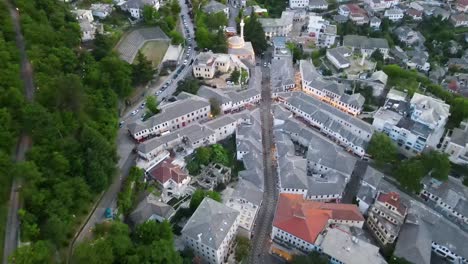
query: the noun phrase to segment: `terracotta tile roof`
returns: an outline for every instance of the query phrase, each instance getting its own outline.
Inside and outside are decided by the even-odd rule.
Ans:
[[[357,14],[366,15],[366,11],[356,4],[347,4],[348,9],[349,7],[350,13],[351,14]]]
[[[383,203],[387,203],[397,208],[398,212],[402,215],[406,215],[407,208],[401,201],[399,193],[394,192],[391,192],[387,193],[380,193],[377,199],[379,201]]]
[[[423,13],[424,12],[411,8],[407,10],[407,15],[414,17],[422,17]]]
[[[360,213],[358,207],[354,205],[344,204],[340,204],[324,203],[306,200],[304,200],[302,195],[296,194],[280,194],[273,223],[274,226],[310,243],[314,243],[318,236],[328,225],[330,220],[345,220],[364,221],[363,217]]]
[[[468,0],[458,0],[457,3],[457,5],[462,6],[468,6]]]
[[[187,178],[187,174],[183,172],[179,166],[172,164],[172,159],[166,159],[154,169],[150,172],[151,177],[156,180],[162,184],[166,183],[169,179],[171,179],[177,183],[181,183],[183,180]]]
[[[458,89],[458,82],[456,80],[452,80],[448,85],[448,88],[453,91],[457,91]]]

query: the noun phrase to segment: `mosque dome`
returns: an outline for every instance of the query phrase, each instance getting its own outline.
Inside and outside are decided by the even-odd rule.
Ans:
[[[245,44],[244,39],[238,36],[233,36],[228,39],[228,43],[230,48],[235,49],[239,48],[243,48]]]

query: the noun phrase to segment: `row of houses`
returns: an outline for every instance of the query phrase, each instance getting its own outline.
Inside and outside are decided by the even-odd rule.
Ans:
[[[296,116],[300,118],[309,125],[318,129],[322,133],[331,138],[347,150],[360,157],[366,157],[365,149],[372,136],[374,129],[371,125],[355,117],[349,115],[328,104],[321,101],[312,96],[307,95],[301,92],[282,93],[277,97],[283,104],[285,108],[292,112]]]

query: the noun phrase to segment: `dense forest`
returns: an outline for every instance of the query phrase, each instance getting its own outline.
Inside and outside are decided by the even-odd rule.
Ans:
[[[115,144],[118,120],[117,111],[118,100],[130,94],[132,89],[132,66],[125,63],[109,50],[99,54],[92,54],[81,47],[79,27],[68,6],[61,1],[51,0],[16,0],[14,4],[18,7],[28,56],[33,67],[36,92],[34,103],[27,103],[23,98],[23,88],[19,73],[19,57],[15,42],[15,35],[8,9],[0,2],[0,116],[2,128],[0,134],[0,171],[2,207],[2,221],[4,221],[11,177],[20,177],[25,180],[21,190],[22,208],[19,213],[21,220],[21,242],[32,241],[32,246],[20,248],[11,259],[16,263],[27,263],[20,260],[28,259],[28,263],[51,263],[52,252],[67,246],[79,224],[83,219],[97,195],[107,187],[116,171],[115,166],[117,159]],[[29,134],[33,142],[25,162],[13,165],[11,161],[19,130]]]

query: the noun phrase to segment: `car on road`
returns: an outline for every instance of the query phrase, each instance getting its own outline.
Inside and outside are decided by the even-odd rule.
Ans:
[[[125,122],[126,121],[120,121],[119,124],[119,128],[122,128]]]
[[[266,67],[267,67],[267,63],[265,61],[263,66]]]
[[[140,109],[144,109],[146,104],[146,102],[144,102],[140,105]]]
[[[160,90],[156,92],[156,95],[159,95],[163,92]]]
[[[183,64],[186,65],[188,64],[188,61],[186,60],[184,60]]]
[[[133,116],[135,116],[139,111],[139,109],[135,109],[131,114]]]

